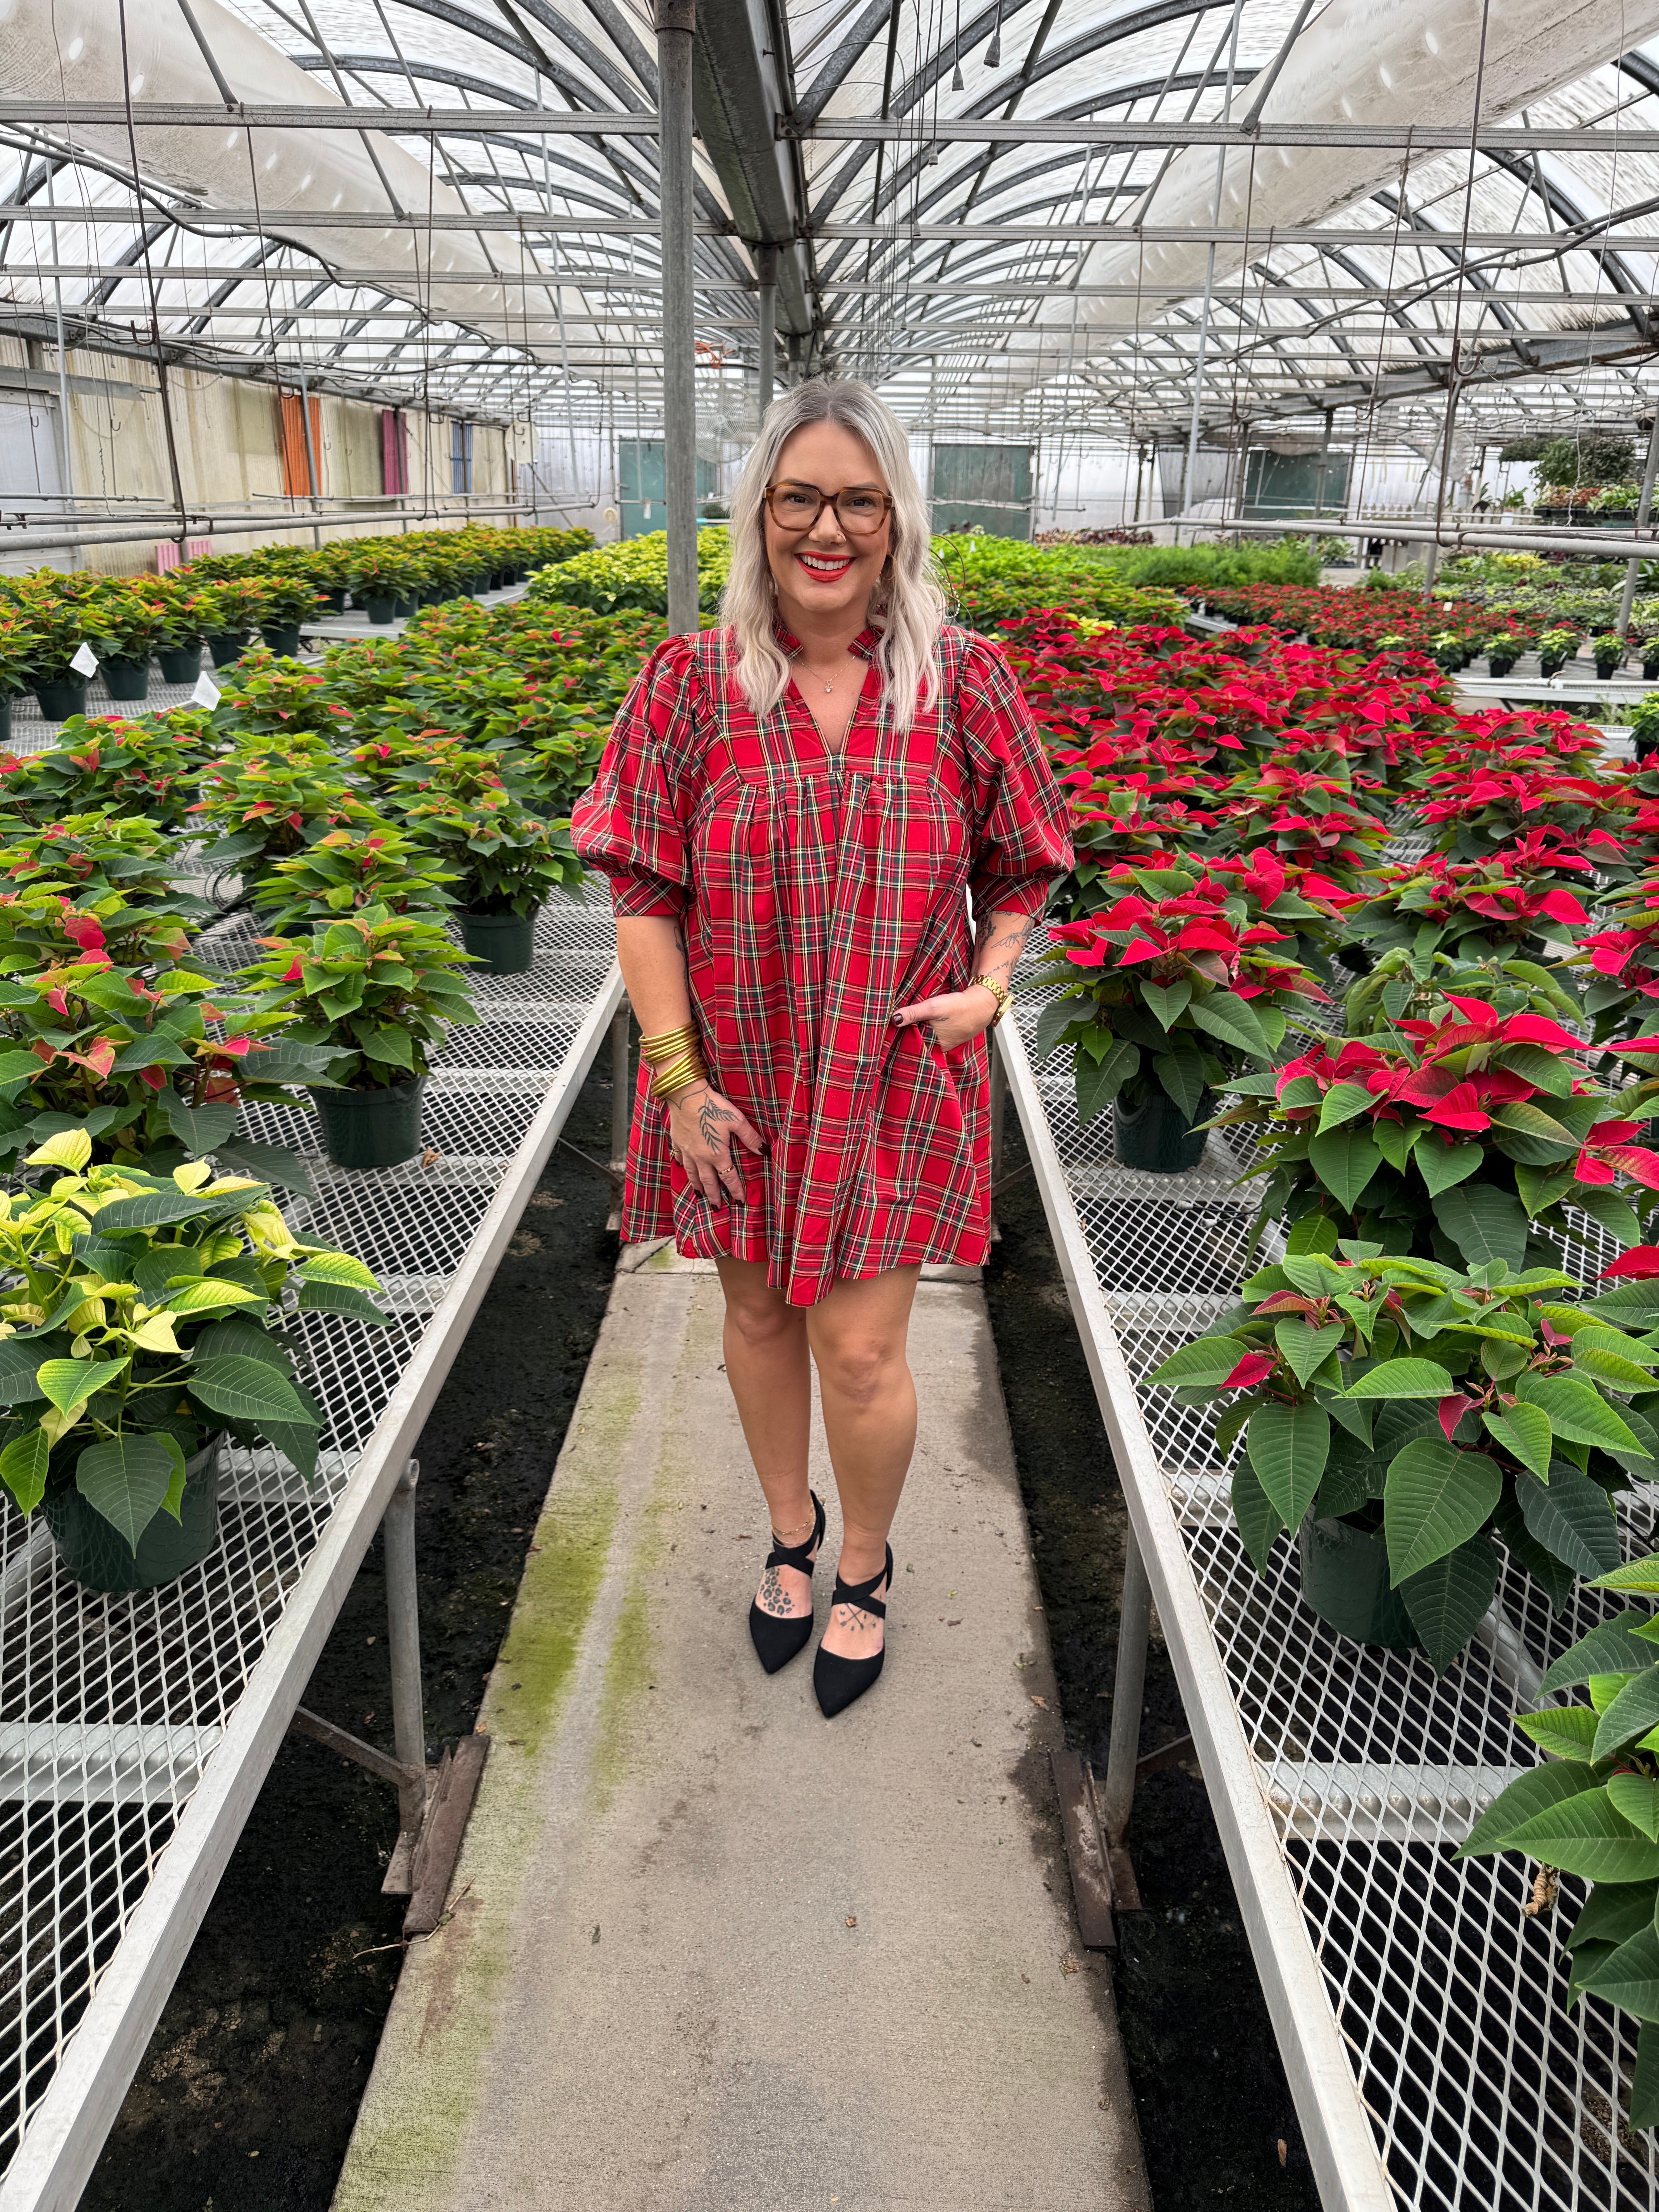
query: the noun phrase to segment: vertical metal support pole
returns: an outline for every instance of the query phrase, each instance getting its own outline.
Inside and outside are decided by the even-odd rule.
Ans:
[[[1123,1838],[1133,1808],[1151,1616],[1151,1584],[1132,1528],[1127,1534],[1107,1774],[1100,1808],[1108,1844],[1115,1847]]]
[[[1002,1057],[993,1039],[989,1070],[990,1185],[993,1194],[1003,1176],[1005,1116],[1007,1087],[1006,1068]],[[1000,1241],[1000,1229],[996,1218],[996,1201],[994,1194],[989,1202],[989,1234],[992,1241]]]
[[[631,1126],[633,1096],[630,1060],[630,1011],[628,1000],[623,999],[611,1024],[612,1091],[611,1165],[619,1176],[625,1172]],[[614,1192],[606,1229],[620,1231],[622,1222],[622,1192],[619,1186]]]
[[[1328,408],[1323,410],[1323,431],[1317,466],[1315,505],[1316,520],[1322,516],[1326,497],[1329,456],[1334,416],[1334,410]]]
[[[667,514],[667,628],[670,635],[695,633],[699,627],[696,498],[696,423],[693,283],[692,54],[696,0],[653,0],[658,53],[659,132],[659,184],[661,216],[665,492]]]
[[[757,248],[757,266],[758,283],[758,362],[757,401],[759,416],[763,421],[772,400],[775,374],[777,247],[763,244]]]
[[[308,389],[302,362],[299,366],[303,441],[307,464],[309,499],[313,517],[313,549],[320,548],[320,530],[317,520],[320,479],[311,425]]]
[[[1650,432],[1643,485],[1636,518],[1638,530],[1649,521],[1656,482],[1659,476],[1659,411],[1656,412]],[[1620,608],[1614,628],[1620,638],[1627,634],[1638,579],[1639,556],[1632,556],[1627,563]]]
[[[420,1466],[412,1458],[407,1464],[387,1506],[382,1525],[387,1601],[395,1753],[400,1764],[424,1771],[427,1764],[420,1647],[416,1554],[416,1493]],[[399,1826],[411,1838],[418,1831],[425,1814],[426,1796],[423,1786],[413,1784],[399,1787]]]

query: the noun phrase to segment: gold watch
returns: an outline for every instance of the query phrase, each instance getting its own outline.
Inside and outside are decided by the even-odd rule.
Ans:
[[[978,975],[970,978],[968,988],[984,988],[992,993],[997,1002],[997,1011],[986,1027],[993,1029],[1000,1023],[1012,1001],[1012,992],[1007,985],[996,977],[986,975]]]

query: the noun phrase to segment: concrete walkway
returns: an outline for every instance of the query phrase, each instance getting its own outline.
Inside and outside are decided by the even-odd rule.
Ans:
[[[1105,1964],[1078,1946],[1048,1760],[1057,1705],[982,1295],[974,1281],[925,1281],[919,1291],[911,1347],[923,1408],[921,1439],[898,1523],[888,1668],[875,1692],[832,1726],[811,1699],[809,1652],[769,1680],[752,1656],[744,1620],[763,1551],[765,1521],[722,1371],[719,1284],[668,1249],[617,1279],[479,1723],[495,1739],[443,1929],[409,1953],[334,2203],[339,2212],[1150,2212]],[[831,1511],[817,1601],[822,1626],[839,1528],[820,1434],[814,1482]]]

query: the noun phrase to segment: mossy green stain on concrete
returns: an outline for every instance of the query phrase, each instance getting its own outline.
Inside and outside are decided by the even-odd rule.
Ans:
[[[331,2212],[416,2212],[454,2202],[452,2186],[495,2036],[500,1995],[508,1975],[518,1900],[542,1832],[537,1758],[561,1717],[574,1666],[608,1565],[617,1519],[617,1472],[641,1409],[641,1362],[624,1352],[588,1371],[574,1427],[568,1434],[477,1724],[494,1739],[482,1790],[472,1815],[459,1880],[465,1886],[467,1857],[488,1873],[482,1883],[456,1898],[451,1919],[404,1969],[422,1995],[397,2057],[404,2078],[392,2091],[364,2100]]]
[[[623,1357],[586,1390],[572,1446],[568,1443],[529,1557],[511,1620],[481,1712],[479,1725],[495,1735],[513,1738],[526,1765],[538,1756],[560,1713],[585,1630],[609,1561],[618,1510],[614,1473],[641,1407],[638,1361]]]
[[[599,1710],[594,1775],[597,1794],[601,1799],[624,1779],[635,1753],[630,1725],[650,1691],[656,1659],[651,1618],[667,1554],[665,1530],[683,1507],[696,1468],[672,1407],[661,1434],[649,1496],[631,1552],[625,1591],[607,1659]],[[685,1334],[675,1376],[675,1398],[692,1372],[705,1369],[717,1359],[724,1318],[723,1300],[715,1286],[699,1286],[688,1303]]]

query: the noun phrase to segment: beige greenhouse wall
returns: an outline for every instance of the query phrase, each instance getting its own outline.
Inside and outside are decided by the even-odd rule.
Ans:
[[[224,550],[248,550],[263,543],[298,543],[400,531],[404,526],[394,502],[382,500],[380,408],[329,393],[317,395],[317,465],[324,501],[351,498],[373,502],[349,515],[326,507],[313,520],[304,501],[283,495],[277,391],[271,384],[173,368],[167,382],[185,503],[227,510],[270,506],[269,532],[223,538]],[[69,455],[74,493],[103,509],[89,529],[107,528],[130,512],[159,512],[173,500],[163,418],[154,367],[130,357],[69,348],[63,360],[68,379]],[[413,407],[405,410],[410,508],[410,529],[464,524],[468,502],[451,494],[451,416],[424,416]],[[532,449],[528,426],[477,423],[472,428],[472,501],[498,506],[509,496],[509,467],[521,467]],[[9,556],[0,532],[0,568],[83,565],[116,575],[154,568],[155,540]],[[45,405],[55,436],[58,407],[56,351],[36,342],[0,336],[0,370],[25,368],[52,380],[28,395]],[[19,488],[0,483],[0,508]],[[0,404],[25,396],[0,386]],[[511,517],[500,512],[483,519],[506,524]],[[81,379],[99,388],[73,388]],[[211,535],[198,525],[191,537]]]

